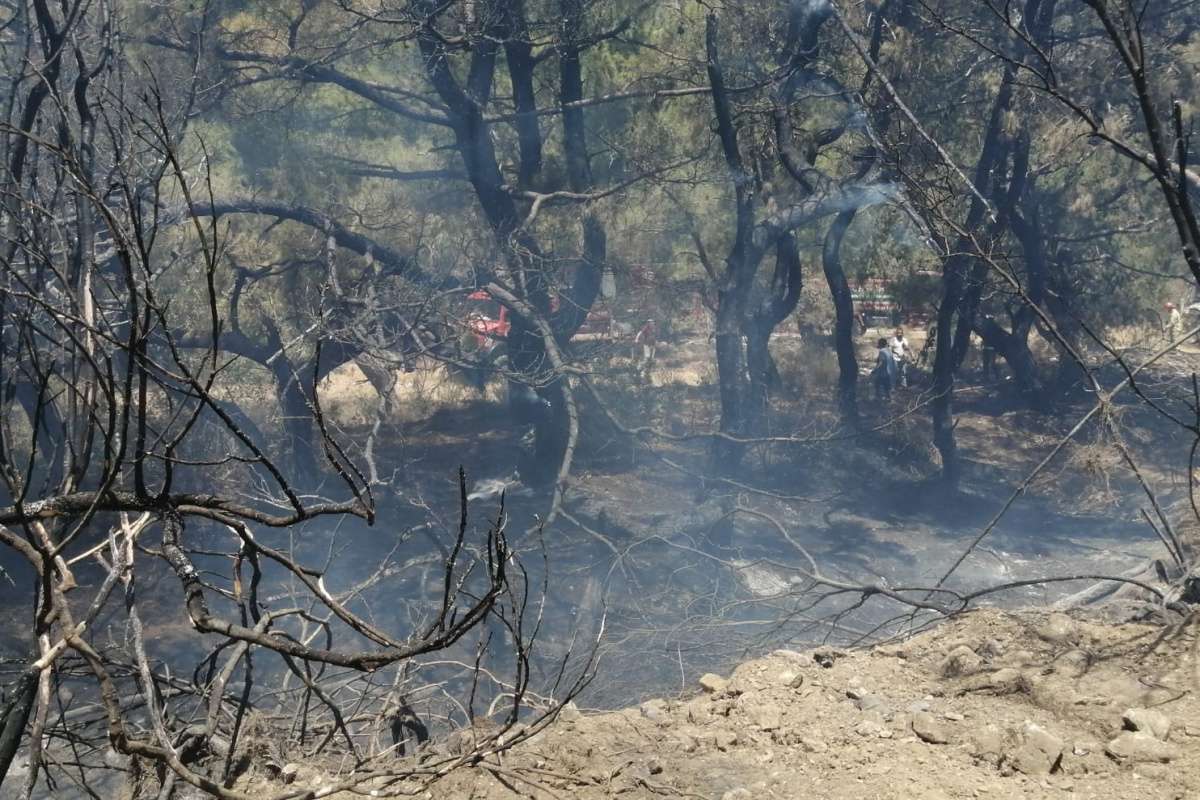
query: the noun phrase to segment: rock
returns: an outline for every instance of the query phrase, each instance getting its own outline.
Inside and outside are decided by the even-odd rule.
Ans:
[[[828,745],[821,740],[810,737],[804,737],[799,740],[800,747],[807,753],[825,753],[828,749]]]
[[[663,773],[663,767],[660,761],[652,757],[646,764],[647,769],[650,775],[657,775]]]
[[[1027,676],[1028,689],[1031,699],[1036,706],[1050,710],[1059,711],[1075,704],[1078,698],[1076,692],[1065,680],[1057,679],[1044,679]]]
[[[992,724],[989,724],[972,732],[968,738],[970,753],[979,758],[988,760],[996,763],[1004,753],[1004,735],[1000,728]]]
[[[960,645],[952,650],[943,661],[940,668],[941,674],[946,677],[957,677],[972,674],[983,667],[983,659],[970,648],[965,645]]]
[[[1062,643],[1076,640],[1078,636],[1078,627],[1074,621],[1065,614],[1057,613],[1051,613],[1040,625],[1035,628],[1034,632],[1039,638],[1052,643]]]
[[[873,653],[885,657],[892,657],[900,659],[907,659],[908,655],[907,649],[902,645],[881,645],[874,648]]]
[[[914,715],[930,711],[930,702],[927,700],[917,700],[908,704],[905,709],[906,712]]]
[[[1028,666],[1036,664],[1037,660],[1037,656],[1032,651],[1026,650],[1016,650],[1007,657],[1006,662],[1011,665],[1020,666]]]
[[[731,790],[722,793],[721,800],[751,800],[753,796],[750,791],[744,788],[739,788]]]
[[[946,744],[949,740],[949,735],[944,725],[927,712],[915,714],[912,721],[912,728],[914,733],[925,742],[933,744]]]
[[[1055,662],[1055,671],[1069,678],[1076,679],[1086,674],[1091,664],[1091,658],[1085,651],[1074,649],[1063,653]]]
[[[813,651],[812,656],[813,660],[820,666],[824,668],[831,668],[836,660],[845,656],[845,653],[834,648],[827,647],[823,647]]]
[[[791,670],[785,670],[776,674],[773,681],[778,685],[785,686],[791,688],[798,688],[803,682],[803,676]]]
[[[659,725],[668,725],[670,721],[669,707],[667,701],[660,699],[653,699],[642,703],[640,707],[641,715],[647,719]]]
[[[1178,746],[1159,740],[1149,733],[1142,731],[1126,731],[1105,745],[1105,752],[1119,762],[1140,763],[1159,762],[1164,763],[1179,758],[1180,752]]]
[[[696,752],[699,748],[699,742],[694,738],[690,736],[683,736],[679,741],[679,748],[682,752],[690,754]]]
[[[299,774],[300,768],[298,764],[292,763],[288,763],[281,768],[280,773],[280,780],[285,784],[290,784],[294,782]]]
[[[986,691],[999,695],[1017,693],[1027,686],[1027,682],[1023,673],[1015,668],[1003,668],[992,672],[978,673],[968,677],[964,680],[959,689],[959,693]]]
[[[572,700],[561,708],[558,716],[561,721],[566,722],[572,722],[580,720],[583,716],[578,707]]]
[[[860,687],[849,687],[845,693],[848,698],[855,701],[859,700],[868,693]]]
[[[979,646],[976,651],[980,655],[987,659],[992,660],[1003,656],[1005,649],[1004,644],[997,639],[989,639]]]
[[[860,736],[871,738],[878,738],[887,739],[892,738],[894,734],[891,729],[881,722],[876,719],[863,719],[855,726],[854,731]]]
[[[771,656],[800,661],[804,660],[804,655],[798,651],[787,649],[779,649],[772,652]]]
[[[1161,763],[1138,763],[1133,768],[1134,773],[1142,777],[1151,779],[1160,780],[1164,779],[1170,776],[1173,768]]]
[[[712,694],[718,693],[724,691],[728,685],[728,680],[712,673],[706,673],[700,677],[699,682],[700,687],[706,692]]]
[[[963,714],[956,712],[950,711],[943,714],[943,718],[949,721],[956,722],[962,721],[966,718]]]
[[[751,722],[761,730],[766,731],[771,731],[779,729],[782,724],[782,717],[780,708],[775,705],[759,704],[749,714]]]
[[[1147,732],[1159,740],[1168,740],[1172,727],[1172,722],[1170,718],[1156,710],[1139,707],[1126,710],[1121,718],[1125,730]]]
[[[1006,759],[1016,771],[1032,776],[1049,774],[1059,768],[1063,753],[1064,743],[1060,738],[1031,722],[1026,722],[1022,734],[1022,744]]]
[[[1188,724],[1184,726],[1184,734],[1190,737],[1200,737],[1200,725],[1192,724]]]
[[[715,733],[715,743],[717,748],[722,751],[726,751],[738,744],[739,738],[736,732],[725,730]]]
[[[893,712],[885,700],[877,695],[867,693],[859,696],[855,701],[856,706],[863,712],[877,712],[886,719],[891,717]]]

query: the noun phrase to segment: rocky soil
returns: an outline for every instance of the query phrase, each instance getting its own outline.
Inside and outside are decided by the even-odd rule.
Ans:
[[[652,699],[619,712],[591,714],[568,706],[558,724],[502,756],[496,763],[458,771],[423,793],[427,798],[649,798],[680,797],[731,800],[742,798],[1180,798],[1200,796],[1200,725],[1195,626],[1112,625],[1057,613],[1009,613],[977,611],[902,643],[859,652],[782,650],[740,666],[729,676],[705,675],[690,696]]]

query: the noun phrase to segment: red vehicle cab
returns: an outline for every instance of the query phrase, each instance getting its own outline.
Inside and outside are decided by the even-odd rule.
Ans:
[[[490,350],[508,336],[511,326],[508,316],[508,309],[497,301],[483,288],[466,296],[471,305],[467,317],[467,325],[480,347]]]

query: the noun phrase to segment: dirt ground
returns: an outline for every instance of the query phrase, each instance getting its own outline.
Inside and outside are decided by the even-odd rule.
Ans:
[[[904,641],[849,653],[829,648],[805,651],[779,650],[762,659],[744,662],[728,678],[709,674],[679,696],[653,699],[617,712],[587,713],[568,705],[556,724],[501,755],[455,772],[416,795],[431,799],[684,798],[735,800],[758,798],[1190,798],[1200,794],[1200,700],[1197,696],[1196,630],[1191,624],[1173,629],[1140,624],[1116,624],[1060,613],[981,610]],[[427,764],[445,755],[445,744],[433,744],[412,759]],[[297,785],[329,779],[301,766]]]
[[[1200,702],[1196,696],[1195,632],[1172,632],[1150,626],[1097,624],[1059,614],[979,611],[904,643],[858,652],[782,650],[739,666],[728,679],[705,675],[703,688],[679,698],[654,699],[623,711],[593,715],[569,713],[564,723],[502,758],[494,775],[484,767],[458,774],[426,795],[434,798],[603,797],[794,798],[977,798],[981,797],[1184,798],[1200,793]],[[512,774],[515,792],[497,779]]]

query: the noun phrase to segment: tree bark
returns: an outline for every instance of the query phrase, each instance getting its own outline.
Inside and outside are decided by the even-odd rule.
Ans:
[[[856,208],[840,213],[826,234],[822,256],[823,271],[829,287],[835,310],[834,338],[839,370],[837,401],[843,424],[853,429],[858,429],[859,417],[857,398],[858,364],[854,338],[854,313],[851,292],[841,261],[840,248],[845,235],[856,213]]]

